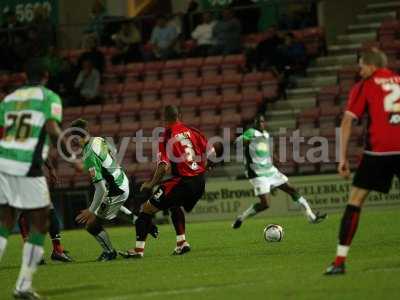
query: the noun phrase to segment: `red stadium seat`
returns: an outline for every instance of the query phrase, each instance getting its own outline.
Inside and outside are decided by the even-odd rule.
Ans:
[[[198,128],[200,124],[200,117],[187,115],[183,113],[182,114],[182,119],[183,123],[189,126],[193,127]]]
[[[161,72],[163,69],[165,65],[165,62],[161,61],[153,61],[155,62],[150,62],[145,64],[144,71],[145,80],[148,81],[159,80],[160,78]]]
[[[221,68],[221,71],[224,76],[241,73],[244,68],[245,64],[245,56],[242,54],[238,54],[236,55],[228,55],[224,57]]]
[[[162,82],[160,81],[145,81],[142,93],[142,98],[143,102],[149,101],[153,101],[159,98],[160,92],[162,86]]]
[[[257,72],[255,73],[249,73],[244,75],[242,82],[242,92],[256,92],[260,90],[260,83],[263,81],[264,77],[263,73]]]
[[[208,76],[204,78],[202,87],[201,88],[201,93],[203,97],[216,96],[219,92],[220,87],[222,83],[223,79],[222,77],[217,75],[218,76]]]
[[[165,100],[163,96],[162,101],[162,107],[164,108],[169,105],[173,105],[179,108],[180,106],[181,108],[181,99],[179,98],[166,98]]]
[[[101,121],[103,123],[112,123],[116,122],[117,119],[121,110],[122,105],[120,104],[107,104],[102,107]]]
[[[185,79],[191,78],[195,78],[199,76],[199,71],[201,67],[203,64],[204,59],[202,58],[187,58],[184,62],[182,72],[182,77]]]
[[[168,60],[165,64],[164,68],[162,71],[162,76],[164,80],[166,79],[170,79],[175,80],[178,78],[181,71],[183,67],[184,63],[184,61],[179,59],[180,60]]]
[[[119,132],[119,136],[122,137],[131,137],[135,136],[136,131],[140,128],[139,123],[134,121],[129,121],[131,122],[121,122],[121,124]]]
[[[202,79],[200,78],[184,78],[182,86],[181,93],[182,98],[192,98],[197,97],[199,93],[199,89],[202,83]]]
[[[200,106],[202,102],[202,97],[195,96],[197,97],[190,97],[182,98],[181,105],[182,108],[188,107],[195,108]]]
[[[100,92],[106,103],[115,103],[119,101],[121,97],[123,88],[123,85],[119,83],[110,83],[102,86]]]
[[[202,67],[202,73],[203,77],[210,76],[214,76],[218,74],[219,74],[220,67],[222,63],[223,59],[223,56],[209,56],[208,58],[207,56]]]
[[[135,82],[133,83],[126,83],[124,87],[123,88],[122,95],[122,99],[123,101],[132,100],[138,100],[141,98],[141,94],[143,90],[143,86],[144,86],[143,82]]]
[[[179,79],[163,79],[161,93],[163,99],[172,98],[174,98],[173,99],[177,97],[180,91],[180,89],[182,85],[182,81]]]
[[[339,86],[330,86],[326,87],[323,87],[319,92],[317,96],[317,102],[319,106],[326,105],[334,105],[338,99],[340,93],[340,89]]]
[[[224,96],[227,95],[235,95],[238,93],[239,89],[242,79],[242,75],[240,74],[232,74],[228,75],[225,75],[223,78],[223,82],[221,88],[221,92]]]
[[[131,80],[136,81],[143,75],[144,69],[144,63],[129,63],[131,64],[127,64],[125,68],[125,72],[126,80],[129,81]]]
[[[100,132],[103,137],[110,137],[114,138],[117,134],[118,135],[120,128],[120,124],[118,123],[113,123],[115,124],[108,123],[110,124],[102,124]]]
[[[313,108],[301,112],[298,117],[297,122],[299,128],[307,128],[305,127],[311,128],[309,127],[313,128],[316,127],[318,118],[319,118],[320,113],[320,109],[318,108]]]
[[[120,114],[120,120],[121,124],[125,123],[126,122],[134,122],[137,118],[141,108],[142,104],[141,102],[135,101],[127,101],[122,103],[122,106]]]

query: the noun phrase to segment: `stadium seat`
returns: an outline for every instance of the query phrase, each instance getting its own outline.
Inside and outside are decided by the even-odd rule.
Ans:
[[[320,113],[320,109],[318,108],[310,108],[312,109],[305,110],[300,113],[297,120],[297,127],[301,129],[304,128],[312,128],[316,127],[318,118],[319,118]]]
[[[338,99],[340,93],[340,89],[339,86],[330,86],[326,87],[323,87],[320,91],[317,96],[317,102],[319,106],[328,105],[335,105]]]
[[[66,107],[63,112],[63,118],[69,120],[77,119],[78,118],[82,116],[83,108],[84,107]]]
[[[182,78],[186,79],[193,78],[197,78],[199,75],[199,71],[201,67],[203,64],[204,59],[202,58],[188,58],[184,60],[184,62],[182,72]]]
[[[126,68],[125,65],[108,65],[103,75],[103,81],[106,83],[118,83],[120,79],[124,76],[125,76],[126,72],[125,73]]]
[[[142,93],[142,98],[143,102],[149,101],[153,101],[157,99],[159,99],[160,91],[162,86],[162,82],[160,81],[145,81]]]
[[[110,124],[112,123],[104,123],[106,124],[102,124],[101,127],[100,131],[102,136],[105,137],[109,137],[113,138],[117,136],[119,132],[120,126],[120,124],[118,123]]]
[[[181,92],[181,96],[183,99],[188,98],[192,98],[197,97],[199,93],[199,89],[202,83],[202,79],[200,78],[184,78],[183,81]]]
[[[256,92],[260,90],[260,84],[263,80],[264,78],[263,73],[259,72],[254,72],[256,73],[249,73],[244,75],[242,82],[242,92]]]
[[[120,101],[122,95],[123,85],[119,83],[109,83],[101,86],[100,92],[103,98],[105,103],[115,103]]]
[[[169,98],[169,97],[165,99],[163,96],[162,101],[162,108],[164,108],[169,105],[173,105],[179,108],[181,107],[181,99],[179,98]]]
[[[220,87],[222,83],[223,79],[221,76],[217,75],[210,75],[205,77],[204,78],[203,83],[201,87],[201,95],[204,97],[215,96],[220,93],[219,92]]]
[[[139,128],[140,127],[138,122],[132,121],[128,122],[121,122],[121,124],[119,132],[119,137],[134,137],[136,132]]]
[[[196,116],[186,115],[188,114],[182,113],[182,119],[183,123],[187,125],[192,127],[199,128],[200,122],[200,117]]]
[[[179,79],[164,78],[162,84],[161,95],[163,99],[172,98],[177,98],[178,95],[180,91],[181,85],[182,87],[182,81]]]
[[[275,100],[278,96],[278,83],[276,80],[272,81],[268,80],[269,81],[265,81],[261,82],[261,87],[262,93],[264,98],[270,100]]]
[[[144,69],[144,63],[131,63],[126,65],[125,70],[126,81],[131,81],[135,82],[136,81],[143,75]]]
[[[239,88],[242,80],[242,75],[240,74],[227,74],[229,75],[224,75],[223,80],[221,87],[221,91],[222,95],[235,95],[239,92]]]
[[[215,76],[219,74],[220,68],[221,65],[223,60],[223,56],[210,56],[205,58],[204,63],[201,69],[202,75],[204,78],[210,76]]]
[[[152,121],[157,119],[159,115],[160,110],[162,106],[162,102],[159,100],[149,101],[151,100],[144,100],[139,114],[141,122],[142,121]]]
[[[237,74],[241,72],[245,66],[246,60],[245,56],[242,54],[238,54],[236,55],[228,55],[223,58],[221,69],[222,73],[224,76],[232,74]]]
[[[171,80],[178,79],[184,64],[184,60],[178,59],[176,60],[170,60],[166,61],[165,65],[162,71],[162,76],[163,80],[169,79]]]
[[[220,107],[219,105],[221,115],[228,114],[237,113],[238,111],[238,107],[242,101],[242,96],[241,94],[237,94],[235,95],[231,95],[223,96],[222,102],[220,103]]]
[[[141,94],[143,90],[143,86],[144,86],[143,82],[139,82],[137,81],[138,82],[127,83],[123,86],[122,95],[122,100],[125,101],[129,100],[130,101],[136,101],[141,99]]]
[[[163,61],[156,61],[152,62],[149,62],[145,64],[144,68],[144,72],[145,80],[148,81],[156,81],[160,79],[161,72],[163,69],[165,65],[165,62]]]
[[[123,124],[127,122],[133,122],[136,120],[141,108],[142,103],[137,101],[127,101],[122,103],[122,106],[120,114],[120,120],[121,124]]]
[[[319,125],[320,128],[329,127],[334,127],[337,125],[339,116],[342,112],[342,108],[338,106],[334,106],[327,104],[326,105],[320,106],[320,110]]]
[[[232,114],[226,113],[225,114],[221,114],[221,127],[233,127],[238,126],[241,124],[242,120],[241,114],[235,113],[230,113]]]
[[[182,98],[181,105],[181,107],[182,109],[187,107],[192,108],[196,108],[200,106],[203,100],[203,98],[198,96],[194,97],[186,97]]]
[[[112,123],[116,122],[117,119],[121,110],[122,106],[121,104],[105,104],[107,105],[103,105],[102,110],[101,119],[101,123]]]

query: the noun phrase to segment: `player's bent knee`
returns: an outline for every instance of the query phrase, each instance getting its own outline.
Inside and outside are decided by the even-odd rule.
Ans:
[[[98,222],[94,221],[94,222],[87,224],[86,225],[86,230],[92,235],[96,236],[101,232],[103,228],[102,227]]]
[[[151,215],[156,213],[160,210],[159,209],[155,207],[155,206],[148,201],[146,202],[145,202],[142,208],[142,212],[147,214],[151,214]]]

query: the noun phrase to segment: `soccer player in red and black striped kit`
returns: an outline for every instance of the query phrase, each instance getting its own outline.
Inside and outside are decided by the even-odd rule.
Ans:
[[[141,189],[152,191],[155,186],[159,185],[150,199],[143,206],[136,223],[136,247],[125,252],[120,252],[120,255],[126,258],[139,258],[143,257],[146,238],[148,234],[152,217],[157,211],[170,209],[171,217],[176,233],[177,245],[173,253],[175,255],[181,255],[191,250],[190,246],[186,240],[185,233],[185,215],[182,209],[182,206],[186,212],[190,212],[203,195],[205,190],[205,174],[207,166],[207,139],[202,133],[195,129],[184,125],[180,120],[179,111],[177,107],[173,106],[167,106],[165,110],[165,116],[166,127],[159,144],[158,165],[151,181],[143,183]],[[173,178],[160,182],[167,172],[170,167]]]
[[[364,154],[354,176],[349,200],[342,219],[339,234],[339,243],[335,260],[328,268],[324,274],[329,275],[344,274],[346,258],[353,238],[356,232],[361,212],[361,208],[370,191],[376,191],[388,194],[394,176],[400,177],[400,76],[386,68],[387,60],[386,55],[377,49],[373,49],[362,54],[360,60],[360,73],[362,80],[353,87],[350,93],[346,110],[341,126],[340,162],[338,168],[339,174],[345,178],[349,178],[350,174],[349,164],[347,156],[349,141],[353,120],[357,120],[367,115],[369,121]]]

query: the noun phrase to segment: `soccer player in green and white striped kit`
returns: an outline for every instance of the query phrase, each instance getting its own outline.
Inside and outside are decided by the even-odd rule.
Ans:
[[[115,148],[107,142],[104,138],[98,137],[90,137],[90,132],[87,131],[88,125],[85,120],[79,119],[70,124],[72,129],[71,133],[76,136],[80,137],[79,141],[83,151],[83,159],[85,171],[89,172],[93,184],[95,188],[95,193],[91,204],[89,208],[84,210],[76,217],[76,221],[82,224],[86,224],[87,231],[95,238],[103,250],[97,261],[108,261],[116,259],[117,253],[113,247],[109,237],[103,226],[103,222],[112,220],[118,217],[125,219],[127,215],[132,217],[129,221],[134,221],[136,217],[128,209],[123,206],[127,200],[129,195],[129,180],[122,168],[115,158],[116,152]],[[153,223],[149,233],[156,238],[158,234],[158,229]]]
[[[23,210],[28,213],[31,220],[31,228],[28,239],[24,244],[22,255],[22,264],[14,292],[14,299],[42,299],[32,288],[32,279],[39,263],[42,259],[44,252],[43,246],[47,230],[48,212],[50,204],[50,196],[46,180],[43,174],[42,166],[48,155],[50,138],[55,145],[58,141],[64,154],[72,160],[77,169],[82,169],[81,163],[73,159],[66,149],[65,143],[61,136],[59,124],[62,120],[62,104],[58,95],[43,86],[47,82],[48,74],[40,60],[33,60],[27,63],[26,70],[28,84],[16,90],[7,96],[0,104],[0,260],[4,253],[7,245],[7,239],[15,225],[17,210]]]
[[[255,120],[253,127],[244,132],[244,134],[238,138],[238,141],[243,142],[245,157],[246,175],[254,189],[255,195],[258,196],[260,201],[254,204],[241,214],[237,218],[231,226],[235,229],[240,227],[245,219],[253,216],[269,208],[268,201],[269,195],[273,189],[277,188],[285,192],[290,195],[293,201],[301,205],[305,212],[307,219],[312,223],[318,223],[322,221],[326,218],[327,214],[314,213],[306,199],[297,192],[297,190],[288,183],[288,178],[283,174],[273,165],[272,154],[270,151],[270,137],[267,131],[265,130],[266,126],[264,116],[258,115]]]

